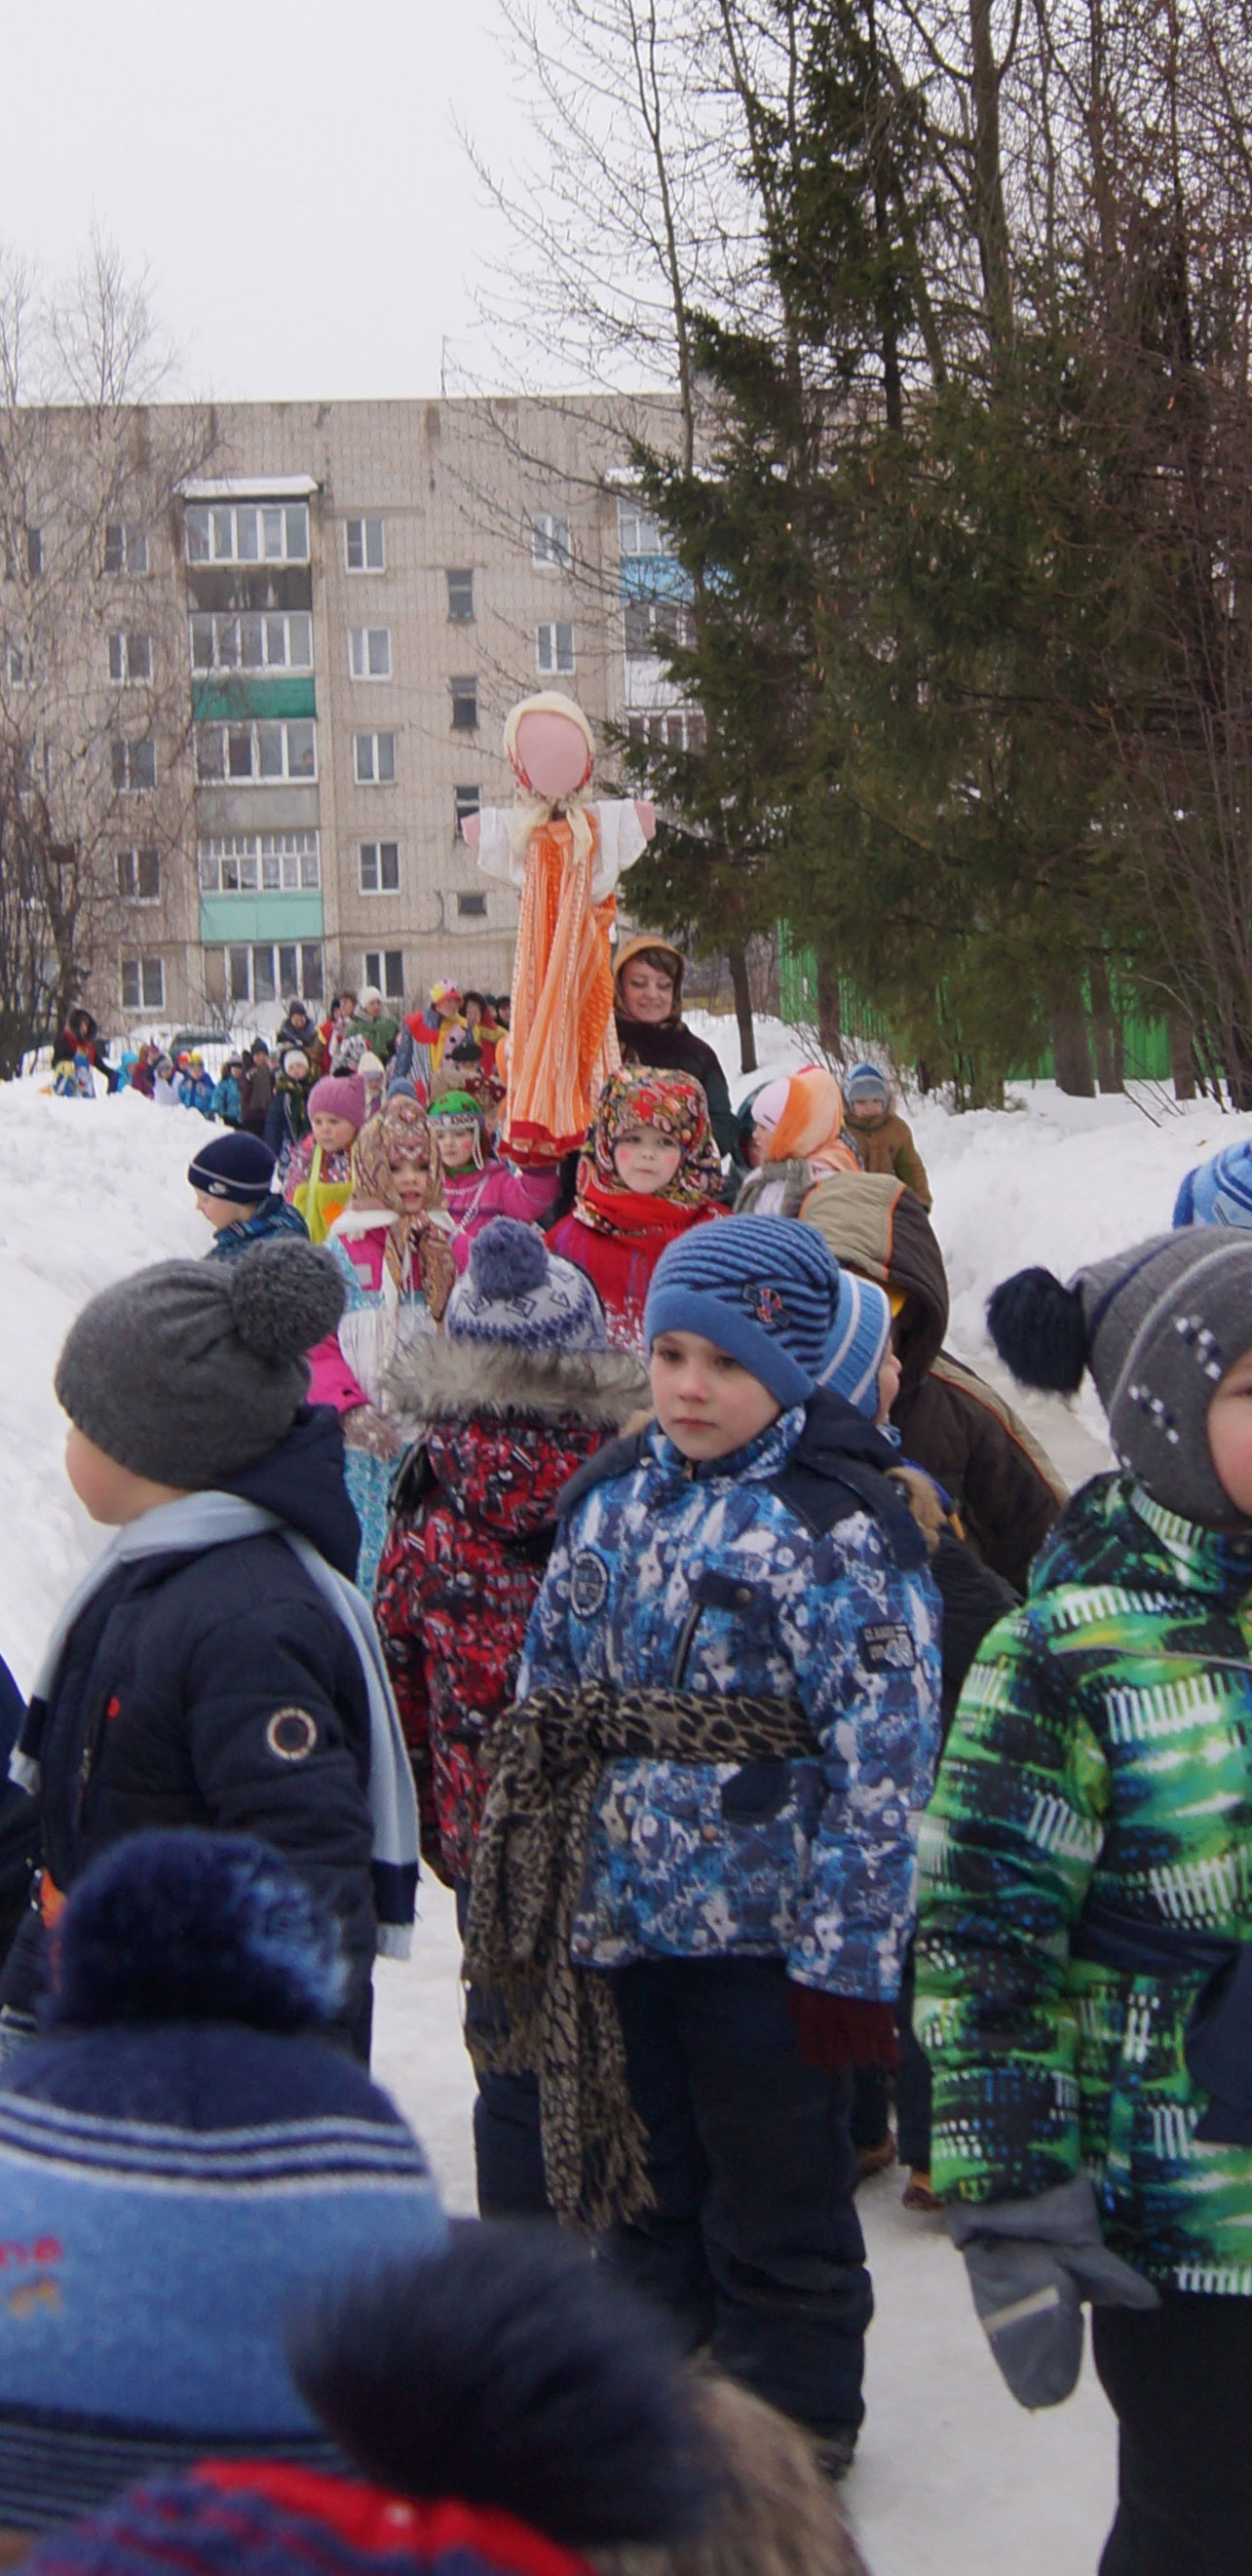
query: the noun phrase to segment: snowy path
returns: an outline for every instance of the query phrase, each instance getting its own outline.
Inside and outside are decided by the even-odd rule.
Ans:
[[[1090,2371],[1067,2407],[1032,2418],[1020,2412],[1004,2390],[973,2316],[962,2265],[935,2220],[915,2219],[900,2208],[901,2175],[893,2171],[863,2190],[860,2199],[878,2310],[869,2340],[868,2417],[847,2495],[873,2576],[1034,2576],[1092,2576],[1112,2513],[1115,2427]],[[428,1878],[411,1962],[379,1964],[373,2071],[403,2105],[428,2148],[450,2208],[472,2211],[471,2074],[459,2031],[458,1946],[450,1897]]]

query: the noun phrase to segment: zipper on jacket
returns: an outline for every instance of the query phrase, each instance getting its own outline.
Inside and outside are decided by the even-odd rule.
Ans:
[[[669,1677],[669,1688],[677,1690],[682,1688],[689,1655],[703,1612],[704,1605],[698,1598],[691,1602],[678,1635]]]

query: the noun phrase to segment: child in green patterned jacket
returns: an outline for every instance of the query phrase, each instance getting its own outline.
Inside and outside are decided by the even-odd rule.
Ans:
[[[1096,2368],[1120,2422],[1120,2498],[1100,2576],[1229,2576],[1252,2531],[1252,2448],[1243,2422],[1252,2351],[1252,1239],[1207,1229],[1163,1236],[1082,1272],[1067,1290],[1043,1271],[1025,1271],[995,1292],[987,1312],[1000,1355],[1026,1382],[1071,1393],[1091,1368],[1121,1470],[1092,1480],[1068,1505],[1035,1563],[1027,1601],[985,1638],[962,1695],[922,1835],[916,2026],[934,2073],[933,2180],[969,2266],[976,2306],[1010,2388],[1028,2406],[1068,2396],[1080,2366],[1083,2298],[1093,2300]]]

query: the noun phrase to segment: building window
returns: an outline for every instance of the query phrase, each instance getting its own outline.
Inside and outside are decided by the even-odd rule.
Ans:
[[[541,674],[573,673],[575,666],[574,629],[571,622],[540,623],[536,628],[536,667]]]
[[[131,742],[114,737],[111,748],[113,788],[118,792],[142,792],[155,787],[155,748],[150,740]]]
[[[458,892],[456,899],[458,917],[486,918],[487,904],[485,892]]]
[[[309,559],[309,511],[306,503],[286,504],[188,504],[185,517],[186,552],[189,563],[307,563]]]
[[[319,834],[315,831],[213,837],[200,841],[197,856],[198,883],[202,893],[243,894],[315,891],[320,887]]]
[[[8,686],[12,688],[22,688],[34,684],[33,656],[17,644],[9,643],[5,648],[5,673]]]
[[[454,786],[454,818],[456,830],[459,834],[461,825],[471,816],[479,812],[481,805],[481,790],[478,784]]]
[[[206,986],[212,998],[239,1003],[276,1002],[280,996],[297,996],[309,1002],[322,1000],[324,993],[323,957],[320,942],[280,944],[234,945],[204,950]]]
[[[453,730],[476,730],[478,722],[477,678],[472,676],[455,676],[450,679],[452,710],[451,722]]]
[[[669,550],[657,520],[632,501],[618,500],[619,550],[621,555],[627,557],[666,555]]]
[[[105,530],[104,569],[106,574],[140,576],[148,573],[148,542],[146,530],[124,523],[108,523]]]
[[[118,893],[125,900],[132,902],[155,903],[160,900],[160,858],[156,848],[133,849],[117,851],[116,860]]]
[[[164,1008],[164,976],[163,961],[160,957],[127,958],[121,961],[121,1002],[124,1010],[159,1012]]]
[[[384,627],[362,627],[349,630],[349,665],[351,677],[358,679],[388,679],[391,675],[391,631]]]
[[[379,515],[347,519],[345,528],[347,571],[382,571],[385,567],[384,521]]]
[[[629,658],[653,658],[661,656],[674,644],[689,650],[694,640],[694,626],[689,606],[675,598],[638,598],[627,601],[623,606],[624,651]]]
[[[531,558],[534,566],[568,570],[571,563],[570,524],[567,517],[548,514],[538,514],[531,517]]]
[[[447,570],[446,578],[447,584],[448,619],[452,622],[472,622],[474,618],[474,599],[473,592],[474,574],[471,568]]]
[[[392,784],[396,777],[396,738],[393,731],[356,733],[353,738],[354,778],[358,784]]]
[[[402,950],[390,950],[382,952],[364,952],[364,983],[376,987],[389,999],[402,1001],[405,993],[404,959]]]
[[[264,783],[287,781],[312,781],[316,779],[316,726],[310,719],[229,724],[202,723],[196,726],[197,779],[202,784],[249,780]]]
[[[198,672],[217,670],[313,669],[312,617],[308,611],[214,615],[194,614],[190,620],[192,668]]]
[[[697,709],[680,708],[661,711],[631,712],[625,717],[628,740],[636,745],[681,750],[696,753],[703,751],[706,737],[703,714]]]
[[[39,577],[43,570],[43,552],[42,533],[39,528],[27,527],[25,533],[27,568],[29,576],[33,579]]]
[[[151,637],[143,633],[115,631],[108,635],[108,658],[110,679],[117,682],[149,682],[152,675]]]
[[[359,843],[359,887],[362,894],[395,893],[399,891],[399,858],[398,843],[394,841],[372,841]]]

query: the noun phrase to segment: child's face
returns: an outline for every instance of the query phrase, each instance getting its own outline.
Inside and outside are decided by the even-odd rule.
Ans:
[[[1221,1380],[1209,1406],[1207,1418],[1208,1443],[1215,1471],[1236,1512],[1252,1518],[1252,1348],[1243,1354]]]
[[[248,1221],[258,1213],[260,1201],[244,1205],[213,1197],[198,1188],[193,1193],[198,1211],[215,1232],[234,1223]]]
[[[875,1425],[882,1426],[889,1421],[892,1409],[899,1392],[902,1372],[900,1360],[894,1349],[889,1349],[880,1369],[878,1380],[878,1410],[875,1417]]]
[[[483,1017],[483,1012],[481,1004],[475,1000],[467,1000],[464,1005],[463,1015],[468,1025],[471,1029],[479,1027],[482,1023]]]
[[[357,1130],[352,1122],[324,1111],[312,1114],[311,1127],[315,1142],[327,1152],[346,1152],[354,1141]]]
[[[438,1018],[455,1022],[461,1015],[461,1006],[459,997],[454,994],[447,994],[441,998],[436,1006]]]
[[[656,967],[636,958],[624,966],[620,979],[620,989],[626,1016],[633,1021],[648,1025],[662,1025],[673,1010],[674,983],[672,978]]]
[[[674,1179],[681,1162],[681,1148],[669,1142],[656,1128],[639,1126],[624,1131],[616,1143],[613,1160],[617,1174],[627,1191],[656,1196]]]
[[[473,1126],[452,1126],[439,1121],[439,1148],[441,1160],[446,1170],[461,1171],[473,1162],[476,1130]]]
[[[854,1125],[863,1125],[873,1123],[886,1114],[886,1101],[878,1096],[872,1095],[850,1101],[845,1104],[845,1114]]]
[[[652,1347],[649,1366],[653,1403],[662,1429],[684,1456],[692,1460],[715,1461],[754,1441],[780,1414],[782,1407],[765,1386],[738,1362],[702,1337],[682,1330],[660,1334]]]
[[[431,1177],[429,1165],[413,1158],[391,1166],[392,1174],[400,1209],[406,1215],[419,1214],[425,1207],[429,1196]]]
[[[105,1526],[123,1527],[162,1501],[180,1498],[184,1489],[163,1486],[143,1477],[112,1459],[72,1423],[67,1434],[65,1453],[66,1472],[74,1492],[92,1519]]]
[[[362,1005],[359,1015],[371,1021],[377,1020],[381,1016],[382,1004],[380,999],[374,998]]]

